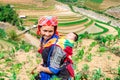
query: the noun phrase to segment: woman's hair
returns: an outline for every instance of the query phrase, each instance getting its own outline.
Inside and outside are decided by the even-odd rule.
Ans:
[[[57,26],[54,26],[54,33],[58,34],[57,30]]]

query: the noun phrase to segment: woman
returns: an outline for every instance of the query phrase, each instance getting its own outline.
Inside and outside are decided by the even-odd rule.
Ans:
[[[38,29],[37,34],[40,34],[41,36],[40,44],[40,48],[39,52],[41,53],[43,61],[43,63],[38,65],[37,70],[40,74],[40,78],[41,76],[40,80],[42,80],[42,77],[44,78],[43,80],[51,80],[46,78],[47,77],[43,77],[46,74],[50,75],[49,78],[50,78],[54,75],[56,75],[62,79],[63,80],[68,80],[70,77],[69,72],[66,70],[65,69],[63,73],[61,73],[61,68],[59,67],[63,66],[61,62],[65,55],[65,53],[60,46],[56,44],[57,40],[58,40],[57,29],[58,24],[57,19],[56,17],[50,16],[45,16],[41,18],[38,21]]]

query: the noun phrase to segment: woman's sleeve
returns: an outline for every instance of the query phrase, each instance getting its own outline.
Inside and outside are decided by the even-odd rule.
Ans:
[[[60,70],[59,71],[61,59],[65,56],[65,52],[58,46],[55,46],[52,54],[50,60],[50,64],[49,68],[52,73],[57,74]]]

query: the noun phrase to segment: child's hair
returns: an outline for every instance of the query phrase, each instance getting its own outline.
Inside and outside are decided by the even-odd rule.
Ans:
[[[75,40],[74,38],[75,42],[78,40],[78,34],[74,32],[73,33],[75,36]]]

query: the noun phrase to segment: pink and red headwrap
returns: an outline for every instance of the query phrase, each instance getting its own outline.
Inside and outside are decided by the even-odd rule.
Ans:
[[[45,16],[41,17],[38,21],[38,28],[37,33],[39,36],[40,32],[40,26],[54,26],[52,27],[56,26],[56,28],[58,24],[57,17],[55,16]],[[57,30],[56,33],[57,34],[58,34]]]

